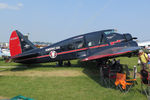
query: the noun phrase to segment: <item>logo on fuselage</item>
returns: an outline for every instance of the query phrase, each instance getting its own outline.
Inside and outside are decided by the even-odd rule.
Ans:
[[[56,58],[57,56],[57,52],[55,51],[51,51],[49,54],[50,57],[52,58]]]

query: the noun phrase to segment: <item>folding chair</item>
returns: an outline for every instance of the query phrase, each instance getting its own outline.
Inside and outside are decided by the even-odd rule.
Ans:
[[[102,79],[102,81],[106,86],[110,88],[111,87],[115,87],[115,83],[114,85],[116,78],[116,73],[118,72],[122,72],[122,65],[120,64],[116,64],[113,66],[112,66],[108,64],[109,65],[106,65],[102,66],[100,70],[101,70],[100,73],[101,71],[101,76],[104,76],[100,78]]]
[[[110,65],[109,74],[109,83],[113,83],[111,85],[115,87],[115,83],[114,85],[115,82],[117,73],[123,73],[123,68],[122,64],[121,64],[117,62],[116,63],[111,66]]]
[[[141,87],[142,91],[140,92],[143,92],[143,90],[146,95],[149,100],[150,98],[150,75],[148,71],[144,69],[143,68],[140,72],[141,76]]]
[[[110,88],[111,87],[115,87],[115,83],[114,85],[116,78],[116,73],[118,72],[122,72],[122,68],[123,69],[121,64],[119,63],[112,64],[108,63],[109,64],[104,63],[106,64],[102,64],[100,68],[100,75],[101,83],[102,81],[103,85],[105,85],[105,86]]]
[[[126,79],[126,74],[122,73],[117,73],[116,78],[116,79],[115,83],[116,87],[121,88],[119,89],[123,92],[128,92],[130,89],[134,84],[136,80],[137,79]]]

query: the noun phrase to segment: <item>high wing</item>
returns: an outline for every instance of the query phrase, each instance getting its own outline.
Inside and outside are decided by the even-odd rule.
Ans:
[[[106,50],[100,51],[98,51],[85,57],[80,60],[85,61],[100,59],[105,58],[112,58],[118,56],[120,56],[129,55],[133,53],[137,53],[137,51],[141,48],[139,47],[113,47],[115,48],[110,48]]]

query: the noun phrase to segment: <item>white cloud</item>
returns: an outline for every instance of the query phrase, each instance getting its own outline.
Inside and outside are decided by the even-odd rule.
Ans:
[[[19,6],[17,7],[23,7],[23,4],[21,3],[16,4]]]
[[[6,4],[7,3],[0,3],[0,10],[3,9],[18,10],[22,8],[20,7],[23,7],[23,4],[22,3],[18,3],[18,4],[14,6]]]

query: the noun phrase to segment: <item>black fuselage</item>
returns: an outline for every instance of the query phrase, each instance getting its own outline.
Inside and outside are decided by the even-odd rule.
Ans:
[[[13,58],[14,61],[20,63],[42,63],[47,62],[62,61],[76,59],[83,59],[87,57],[88,56],[100,51],[106,51],[110,49],[110,48],[119,47],[136,47],[138,46],[136,42],[134,41],[133,40],[131,35],[129,34],[120,34],[113,31],[115,30],[105,30],[101,31],[98,31],[85,34],[73,37],[59,42],[51,45],[47,47],[40,49],[38,48],[30,50],[18,55]]]

